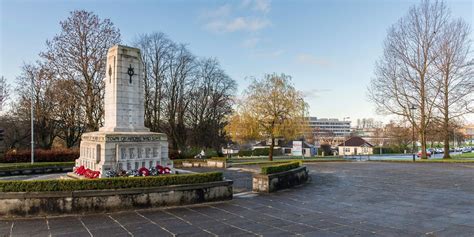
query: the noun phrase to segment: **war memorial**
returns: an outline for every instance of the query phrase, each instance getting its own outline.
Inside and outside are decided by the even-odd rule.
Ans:
[[[150,132],[144,125],[144,103],[143,72],[140,53],[139,49],[120,45],[117,45],[109,49],[107,56],[107,75],[105,81],[105,120],[104,125],[98,132],[83,133],[80,146],[80,157],[76,162],[76,167],[83,167],[99,173],[99,177],[106,177],[108,173],[128,172],[144,168],[151,169],[157,166],[172,168],[172,163],[168,157],[168,143],[166,134]]]

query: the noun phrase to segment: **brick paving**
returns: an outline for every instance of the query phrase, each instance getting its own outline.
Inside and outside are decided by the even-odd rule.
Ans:
[[[263,236],[474,236],[474,164],[414,164],[371,162],[326,163],[308,164],[312,180],[309,184],[271,194],[261,194],[257,195],[244,191],[248,186],[244,181],[235,183],[241,190],[232,201],[166,209],[138,210],[114,213],[26,219],[6,220],[0,222],[0,235],[13,236]],[[227,170],[225,176],[244,179],[250,177],[250,173]]]

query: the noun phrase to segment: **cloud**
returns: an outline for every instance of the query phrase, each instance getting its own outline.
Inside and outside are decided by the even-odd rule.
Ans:
[[[219,6],[217,8],[204,10],[199,17],[203,24],[205,29],[212,32],[219,33],[228,33],[241,31],[255,33],[271,25],[271,21],[264,15],[270,11],[270,0],[245,0],[240,4],[231,3]]]
[[[329,92],[333,91],[330,89],[312,89],[308,90],[303,90],[302,92],[304,97],[307,98],[311,99],[312,98],[319,98],[321,93]]]
[[[270,0],[243,0],[241,5],[243,9],[244,8],[251,9],[251,10],[258,11],[263,13],[267,13],[270,11],[271,7]]]
[[[298,63],[314,65],[320,66],[324,66],[326,67],[331,65],[329,61],[325,59],[317,58],[309,54],[299,54],[298,56],[297,54],[296,60]]]
[[[260,18],[242,17],[238,17],[230,20],[215,19],[209,22],[205,25],[206,29],[218,33],[223,33],[241,31],[255,32],[260,30],[270,25],[271,24],[269,20]]]

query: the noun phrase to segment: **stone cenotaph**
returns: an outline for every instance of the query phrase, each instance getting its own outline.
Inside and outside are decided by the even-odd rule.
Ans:
[[[166,134],[150,132],[144,125],[144,107],[143,68],[139,49],[120,45],[109,48],[107,56],[105,87],[105,117],[104,126],[97,131],[83,134],[80,146],[80,157],[76,161],[76,167],[82,166],[91,170],[100,172],[100,177],[105,177],[105,173],[110,170],[118,171],[122,170],[127,171],[136,170],[144,167],[149,169],[158,165],[172,168],[172,163],[168,157],[168,143]]]

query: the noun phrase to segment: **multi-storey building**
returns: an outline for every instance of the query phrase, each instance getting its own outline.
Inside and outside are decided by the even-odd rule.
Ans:
[[[316,142],[320,144],[326,143],[328,144],[335,145],[342,141],[346,138],[350,136],[351,132],[351,121],[341,120],[333,118],[326,118],[308,117],[307,120],[309,124],[313,136]]]

